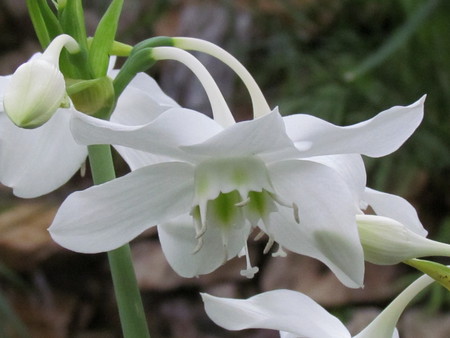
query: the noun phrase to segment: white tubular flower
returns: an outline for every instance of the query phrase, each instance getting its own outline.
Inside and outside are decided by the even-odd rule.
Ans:
[[[359,155],[383,156],[397,149],[411,134],[420,122],[423,114],[423,99],[408,107],[395,107],[381,113],[370,120],[348,127],[339,127],[309,115],[298,115],[283,118],[276,109],[253,120],[235,123],[214,84],[205,88],[213,104],[214,120],[196,112],[178,107],[166,111],[150,123],[138,126],[131,126],[103,121],[84,115],[75,116],[72,123],[73,136],[82,144],[114,144],[165,157],[171,162],[143,166],[122,178],[71,195],[62,205],[49,231],[56,242],[71,250],[88,253],[108,251],[127,243],[145,230],[157,224],[161,245],[170,264],[181,276],[190,277],[211,272],[242,251],[248,256],[245,244],[252,227],[257,227],[269,236],[269,243],[277,242],[286,249],[319,259],[329,267],[346,286],[361,287],[363,279],[363,255],[355,219],[356,206],[355,196],[363,193],[365,185],[365,172],[358,170],[354,181],[332,167],[313,160],[332,155],[331,162],[339,158],[344,163],[340,168],[359,162]],[[157,47],[153,55],[161,59],[172,58],[182,61],[194,71],[203,83],[211,83],[197,62],[187,59],[189,54],[170,47]],[[243,274],[250,276],[256,271],[249,263]]]
[[[79,51],[79,47],[76,41],[68,35],[63,34],[55,38],[50,44],[43,54],[36,57],[20,66],[12,76],[4,94],[3,101],[4,110],[12,121],[18,126],[24,128],[35,128],[40,126],[47,122],[55,113],[65,99],[66,94],[64,77],[59,68],[59,56],[63,47],[66,47],[72,53]]]
[[[385,265],[396,264],[408,259],[430,256],[450,256],[450,245],[428,239],[424,236],[417,234],[401,223],[387,217],[372,215],[357,215],[356,217],[360,238],[364,251],[365,260],[374,264]]]
[[[201,294],[204,302],[207,315],[218,325],[229,330],[239,330],[255,328],[271,329],[280,331],[280,337],[285,338],[350,338],[351,334],[341,322],[313,300],[307,296],[299,292],[288,290],[275,290],[260,294],[245,300],[215,297],[207,294]],[[408,304],[417,294],[434,281],[431,277],[424,275],[410,285],[382,312],[362,331],[353,338],[399,338],[398,333],[395,327],[400,316]]]

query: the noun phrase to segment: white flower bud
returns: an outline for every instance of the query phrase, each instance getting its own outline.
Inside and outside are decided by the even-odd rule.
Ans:
[[[66,94],[64,77],[59,68],[59,56],[62,49],[65,45],[72,52],[78,51],[78,44],[73,38],[67,35],[61,35],[54,39],[43,54],[35,58],[20,66],[12,76],[5,92],[3,100],[4,110],[12,121],[18,126],[24,128],[35,128],[40,126],[49,120],[60,106],[65,100]]]
[[[372,263],[382,265],[387,265],[396,264],[408,259],[427,256],[450,256],[450,245],[425,238],[412,231],[406,226],[390,218],[372,215],[356,215],[356,219],[361,243],[363,247],[365,260]]]

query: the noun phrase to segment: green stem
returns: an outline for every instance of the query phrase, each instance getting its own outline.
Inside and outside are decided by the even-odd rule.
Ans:
[[[122,328],[124,338],[150,338],[145,314],[132,262],[129,243],[123,246],[108,252],[108,256],[113,282]],[[110,146],[108,145],[93,145],[88,147],[90,164],[94,181],[94,184],[102,184],[115,178],[115,173]]]

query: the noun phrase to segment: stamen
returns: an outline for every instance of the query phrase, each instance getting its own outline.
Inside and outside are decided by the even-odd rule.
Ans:
[[[263,254],[267,254],[269,252],[273,245],[275,241],[274,240],[270,235],[267,243],[263,251]]]
[[[195,253],[199,252],[203,245],[203,238],[201,237],[199,238],[198,239],[197,244],[192,253],[193,254],[197,254]]]
[[[202,224],[200,216],[198,212],[193,208],[190,213],[192,215],[193,219],[194,226],[196,234],[195,238],[197,239],[197,244],[192,253],[193,254],[197,253],[202,247],[203,245],[203,240],[202,235],[203,235],[206,230],[206,226],[204,227]],[[205,228],[205,231],[201,229]]]
[[[300,224],[299,209],[297,204],[296,203],[292,203],[293,213],[294,214],[294,218],[297,224]]]
[[[298,225],[299,224],[300,224],[299,210],[298,206],[295,202],[291,204],[276,194],[272,193],[270,195],[274,201],[283,206],[294,209],[293,210],[293,213],[294,219]]]
[[[236,207],[242,207],[247,205],[250,201],[250,197],[248,197],[244,200],[242,200],[242,201],[235,204]]]
[[[86,161],[84,161],[81,166],[80,169],[80,175],[83,179],[85,177],[86,171]]]
[[[282,198],[278,195],[274,193],[269,193],[272,199],[279,204],[286,207],[291,208],[293,207],[292,204]]]
[[[240,274],[250,279],[254,277],[254,276],[259,270],[259,268],[255,266],[256,267],[252,267],[251,265],[248,248],[247,243],[246,241],[243,249],[246,257],[246,269],[240,271]]]
[[[272,253],[272,257],[286,257],[287,255],[287,253],[285,252],[280,244],[278,244],[278,250],[276,252]]]
[[[265,232],[261,230],[260,231],[254,238],[254,241],[257,241],[261,239],[265,234]]]
[[[201,223],[201,226],[198,232],[196,228],[196,234],[195,238],[198,239],[202,237],[205,233],[207,229],[206,222],[202,222],[204,223]]]

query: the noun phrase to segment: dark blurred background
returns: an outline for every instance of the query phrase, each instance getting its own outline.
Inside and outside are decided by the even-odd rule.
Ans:
[[[450,243],[450,2],[443,0],[254,0],[239,1],[126,0],[118,37],[122,42],[133,44],[154,35],[191,36],[206,39],[222,46],[244,63],[260,85],[272,107],[278,106],[283,114],[309,113],[339,125],[352,124],[369,118],[393,105],[408,105],[427,93],[425,118],[418,130],[398,152],[381,159],[366,160],[369,186],[405,197],[417,208],[421,219],[433,239]],[[121,337],[120,327],[105,255],[80,255],[66,251],[52,242],[46,230],[59,204],[70,192],[88,187],[91,183],[89,173],[84,177],[78,175],[62,188],[46,197],[26,201],[13,197],[8,188],[0,187],[0,337],[61,337],[94,338]],[[353,334],[357,332],[406,285],[419,274],[403,266],[380,267],[368,264],[364,290],[347,290],[319,263],[308,258],[289,254],[287,258],[274,258],[261,254],[264,243],[251,241],[252,258],[261,271],[252,281],[242,278],[238,271],[244,267],[243,258],[233,260],[212,274],[193,279],[184,279],[177,276],[166,263],[154,231],[148,231],[132,243],[135,264],[153,338],[169,337],[200,338],[237,337],[278,337],[276,332],[265,330],[228,332],[212,324],[204,313],[199,295],[200,291],[228,297],[248,297],[256,293],[276,288],[291,288],[307,293],[347,323]],[[25,0],[1,0],[0,5],[0,75],[10,74],[40,48],[27,15]],[[450,337],[449,297],[447,291],[437,285],[424,292],[402,317],[399,326],[403,338]],[[159,82],[165,91],[181,104],[208,114],[210,109],[204,92],[196,78],[182,65],[167,61],[157,65],[150,72]],[[250,119],[251,103],[244,87],[227,67],[205,55],[198,55],[214,76],[238,119]],[[92,34],[109,0],[84,1],[87,29]],[[125,173],[127,169],[118,157],[119,173]],[[436,259],[448,265],[448,260]]]

